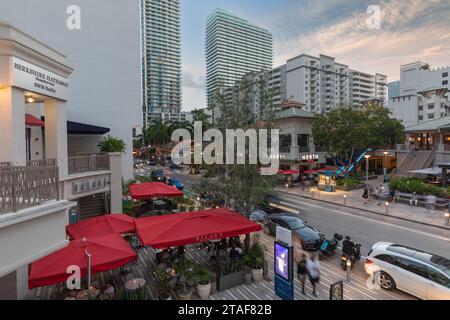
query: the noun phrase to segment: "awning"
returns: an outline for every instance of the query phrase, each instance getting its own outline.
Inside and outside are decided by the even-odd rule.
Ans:
[[[108,214],[110,215],[99,216],[83,220],[75,224],[69,225],[66,227],[66,231],[69,236],[73,239],[77,239],[97,237],[106,235],[114,233],[115,234],[120,234],[127,233],[135,231],[134,218],[124,214]]]
[[[88,124],[71,121],[67,121],[67,133],[70,134],[101,135],[105,134],[109,132],[110,132],[110,128],[97,126]],[[45,122],[45,117],[41,115],[41,120]]]
[[[137,259],[137,254],[123,238],[116,234],[111,234],[103,237],[71,241],[67,246],[33,263],[32,262],[28,285],[30,289],[38,287],[47,286],[65,282],[71,274],[67,273],[68,266],[79,266],[81,273],[81,277],[85,278],[87,274],[88,259],[85,252],[91,254],[91,273],[92,275],[97,273],[116,269]]]
[[[25,116],[25,124],[28,126],[33,126],[44,127],[45,125],[44,121],[41,120],[37,118],[30,114],[26,113]]]
[[[129,193],[133,199],[149,199],[163,197],[175,197],[184,196],[183,192],[177,189],[176,187],[167,185],[167,184],[159,182],[147,182],[149,183],[134,184],[129,186]]]
[[[336,169],[332,167],[324,167],[326,168],[317,169],[307,170],[302,173],[304,174],[308,174],[321,173],[332,172],[336,172]]]
[[[219,208],[192,212],[180,213],[141,218],[135,219],[136,230],[139,238],[142,244],[158,249],[165,249],[171,247],[181,246],[226,238],[233,237],[256,232],[261,230],[261,225],[253,222],[240,214],[229,210],[225,208]]]
[[[419,170],[409,171],[411,173],[419,174],[436,175],[441,175],[442,173],[442,168],[436,167],[431,167],[433,168],[428,168]]]

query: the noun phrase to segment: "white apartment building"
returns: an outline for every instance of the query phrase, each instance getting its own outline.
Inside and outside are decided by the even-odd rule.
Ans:
[[[142,126],[141,61],[140,16],[140,0],[93,0],[40,0],[38,5],[33,1],[1,1],[0,21],[5,21],[52,47],[56,48],[67,55],[67,63],[75,70],[71,76],[70,98],[67,103],[68,120],[81,123],[99,126],[110,129],[109,134],[123,140],[127,146],[126,153],[122,155],[122,169],[124,180],[129,180],[133,178],[132,158],[133,154],[132,131],[133,126]],[[104,136],[100,134],[88,136],[77,134],[69,135],[69,153],[86,152],[97,152],[97,144]],[[79,22],[79,26],[72,25],[73,21]]]
[[[386,97],[386,83],[387,77],[380,74],[370,74],[350,69],[348,65],[337,63],[334,58],[324,55],[317,57],[305,54],[302,54],[287,61],[286,80],[287,98],[305,102],[307,111],[318,113],[327,112],[338,106],[345,105],[361,106],[365,101],[374,100],[379,100],[384,104]]]
[[[96,200],[100,199],[104,206],[99,214],[122,211],[122,191],[121,154],[95,154],[71,156],[69,152],[72,142],[68,137],[70,130],[82,127],[80,123],[74,125],[67,121],[67,111],[72,93],[72,79],[76,71],[67,63],[69,59],[63,54],[10,24],[0,22],[0,206],[0,299],[21,299],[27,296],[29,264],[38,259],[51,253],[67,244],[65,228],[74,217],[82,218],[96,213]],[[86,149],[79,150],[89,152],[89,144],[85,144]],[[93,130],[99,127],[87,126]],[[88,82],[84,88],[90,88]],[[40,117],[45,115],[45,121]],[[34,157],[30,159],[31,152]]]
[[[424,68],[425,63],[418,61],[400,66],[400,82],[391,84],[400,90],[394,90],[400,96],[389,96],[388,107],[392,111],[393,117],[403,122],[405,127],[416,125],[428,121],[445,117],[449,115],[449,96],[450,88],[449,81],[450,67],[443,67],[435,69]]]

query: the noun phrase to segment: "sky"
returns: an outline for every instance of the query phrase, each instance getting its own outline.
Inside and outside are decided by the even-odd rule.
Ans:
[[[432,68],[450,65],[450,0],[286,0],[182,0],[182,45],[183,67],[183,110],[189,110],[206,106],[205,87],[206,72],[204,46],[206,17],[216,8],[221,8],[270,31],[274,37],[274,67],[284,64],[286,60],[302,53],[313,55],[325,54],[336,58],[337,62],[348,64],[350,68],[373,73],[378,72],[388,76],[388,81],[398,81],[400,65],[416,61],[429,62]],[[373,11],[367,12],[368,8],[373,5],[379,6],[381,12],[379,28],[370,28],[372,20],[367,20],[374,15]]]

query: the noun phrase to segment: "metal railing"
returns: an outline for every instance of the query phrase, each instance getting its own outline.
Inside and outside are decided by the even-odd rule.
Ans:
[[[109,158],[109,154],[97,154],[95,155],[84,156],[68,157],[68,171],[69,175],[74,174],[99,171],[104,170],[110,170]]]
[[[27,167],[11,166],[0,169],[0,214],[14,212],[41,204],[46,201],[55,200],[59,200],[59,185],[58,166]]]
[[[41,160],[28,160],[26,163],[27,166],[34,167],[42,167],[53,166],[57,166],[56,159],[43,159]]]
[[[279,153],[284,154],[290,154],[291,152],[291,147],[280,147],[279,149]]]
[[[12,166],[12,163],[10,162],[0,162],[0,167],[8,167]]]

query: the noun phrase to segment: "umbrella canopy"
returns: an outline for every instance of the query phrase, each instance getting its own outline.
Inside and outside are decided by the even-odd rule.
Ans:
[[[141,218],[135,220],[136,230],[142,244],[159,249],[186,245],[237,236],[261,230],[261,226],[249,220],[245,217],[237,213],[224,208],[218,208],[216,209],[204,210],[195,212],[191,212],[172,214],[167,215]]]
[[[184,196],[183,192],[177,189],[176,187],[167,185],[167,184],[159,182],[147,182],[149,183],[134,184],[129,186],[129,190],[130,194],[133,199],[146,199],[164,197],[175,197]]]
[[[419,170],[409,171],[411,173],[421,174],[432,175],[442,175],[442,168],[436,167],[430,167],[432,168],[428,168]]]
[[[280,170],[279,169],[278,174],[287,175],[299,174],[300,172],[296,170]]]
[[[87,273],[88,261],[86,252],[91,255],[91,274],[95,274],[101,272],[116,269],[137,259],[137,254],[121,236],[116,234],[110,234],[105,236],[96,238],[76,240],[72,241],[65,247],[43,258],[32,263],[29,278],[29,289],[33,288],[52,285],[59,283],[65,282],[70,275],[67,272],[67,268],[74,265],[80,267],[81,277],[86,277]]]
[[[323,172],[335,172],[336,170],[335,168],[331,167],[324,167],[326,168],[317,169],[307,170],[302,173],[305,174],[311,174]]]
[[[73,239],[77,239],[97,237],[113,233],[118,234],[133,232],[135,231],[134,218],[124,214],[110,214],[112,215],[107,215],[90,218],[79,222],[75,224],[69,225],[66,227],[66,231],[69,236]]]

